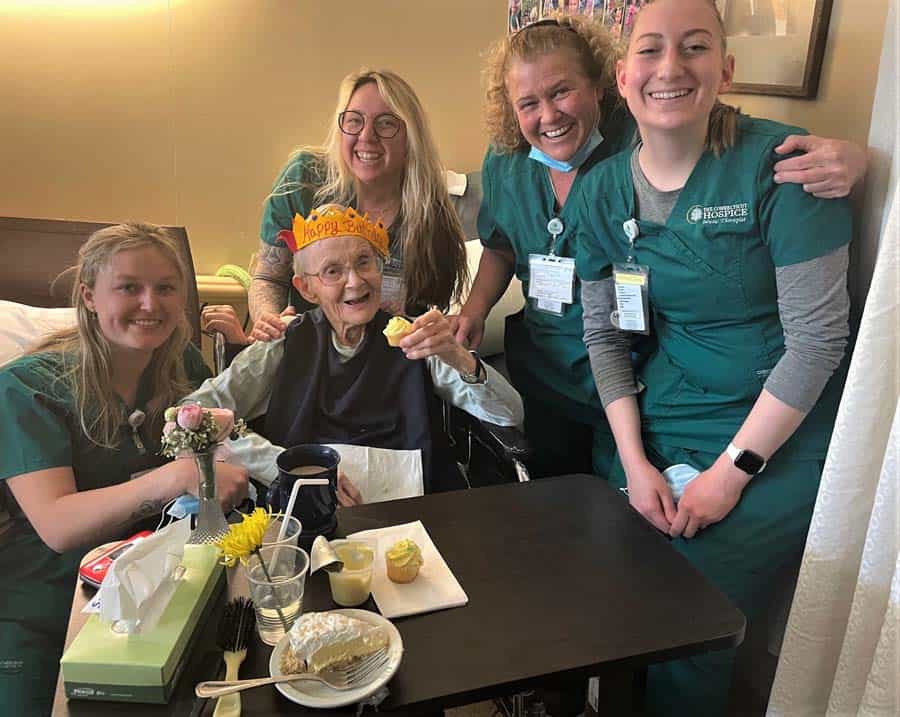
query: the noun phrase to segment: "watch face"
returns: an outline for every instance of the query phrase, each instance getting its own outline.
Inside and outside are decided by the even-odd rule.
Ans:
[[[765,460],[760,456],[752,451],[746,450],[742,450],[734,461],[734,465],[746,473],[754,475],[760,472],[765,465]]]

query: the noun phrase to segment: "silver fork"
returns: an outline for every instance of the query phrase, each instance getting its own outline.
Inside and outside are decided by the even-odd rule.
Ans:
[[[302,673],[272,677],[226,681],[206,681],[196,684],[195,695],[202,698],[214,698],[256,687],[278,683],[300,681],[311,681],[318,682],[338,691],[344,691],[360,687],[369,682],[388,661],[387,647],[383,648],[357,661],[352,662],[344,667],[324,670],[318,673]]]

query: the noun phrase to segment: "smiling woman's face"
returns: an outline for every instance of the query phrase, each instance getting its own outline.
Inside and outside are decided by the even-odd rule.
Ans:
[[[647,132],[693,130],[705,136],[709,116],[720,92],[727,90],[733,77],[733,57],[725,55],[719,22],[708,0],[657,0],[641,10],[634,27],[626,58],[617,65],[618,88],[645,137]]]
[[[86,307],[94,312],[101,331],[115,352],[151,352],[163,344],[170,336],[183,316],[185,307],[185,295],[178,267],[157,248],[147,247],[116,252],[106,266],[98,272],[93,287],[80,286]]]
[[[342,134],[341,141],[341,156],[357,180],[363,184],[378,184],[385,183],[396,184],[402,181],[405,172],[407,157],[407,134],[405,126],[401,126],[396,135],[390,138],[379,137],[374,130],[374,119],[380,115],[394,114],[381,95],[376,82],[365,82],[353,92],[345,109],[360,113],[366,122],[358,135]]]
[[[567,47],[541,55],[530,61],[518,60],[511,64],[506,76],[507,92],[515,112],[520,131],[529,144],[556,160],[567,161],[582,147],[599,122],[599,108],[602,92],[583,71],[575,51]]]
[[[380,306],[382,272],[379,257],[370,243],[353,235],[320,240],[302,249],[301,262],[303,274],[295,274],[294,285],[305,299],[319,305],[340,340],[352,329],[363,327],[371,321]],[[344,275],[337,283],[331,284],[322,279],[330,273],[342,271]]]

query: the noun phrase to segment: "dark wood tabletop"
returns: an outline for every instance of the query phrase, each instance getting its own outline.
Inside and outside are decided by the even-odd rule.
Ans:
[[[745,621],[740,611],[628,505],[626,498],[598,477],[566,476],[361,506],[339,511],[339,534],[420,520],[470,599],[464,607],[394,620],[404,642],[404,659],[389,685],[390,695],[379,709],[414,714],[510,693],[547,677],[591,675],[622,669],[640,669],[653,662],[736,646],[743,640]],[[185,715],[211,712],[192,696],[195,682],[214,678],[222,660],[214,648],[215,614],[208,624],[168,706],[66,700],[58,684],[53,715],[100,715],[127,710],[130,715]],[[312,713],[286,699],[272,687],[243,692],[243,715]],[[304,611],[333,609],[326,575],[320,571],[307,580]],[[241,671],[242,678],[267,675],[270,649],[255,638]],[[92,593],[82,586],[76,588],[67,645],[86,619],[79,610]],[[332,715],[355,714],[352,710],[329,710]],[[371,599],[364,607],[376,610]]]

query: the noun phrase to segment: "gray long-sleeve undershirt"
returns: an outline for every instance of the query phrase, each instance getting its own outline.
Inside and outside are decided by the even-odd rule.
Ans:
[[[804,413],[811,410],[843,356],[849,334],[849,297],[846,286],[849,253],[846,245],[826,255],[788,266],[776,267],[775,273],[779,315],[784,335],[785,351],[766,380],[765,389],[782,402]],[[609,279],[582,284],[582,301],[584,308],[584,337],[601,401],[604,407],[617,399],[637,392],[630,362],[630,335],[617,329],[610,321],[610,313],[615,307],[613,279]],[[658,223],[666,222],[681,192],[660,192],[649,183],[640,168],[636,148],[632,161],[638,218]]]

